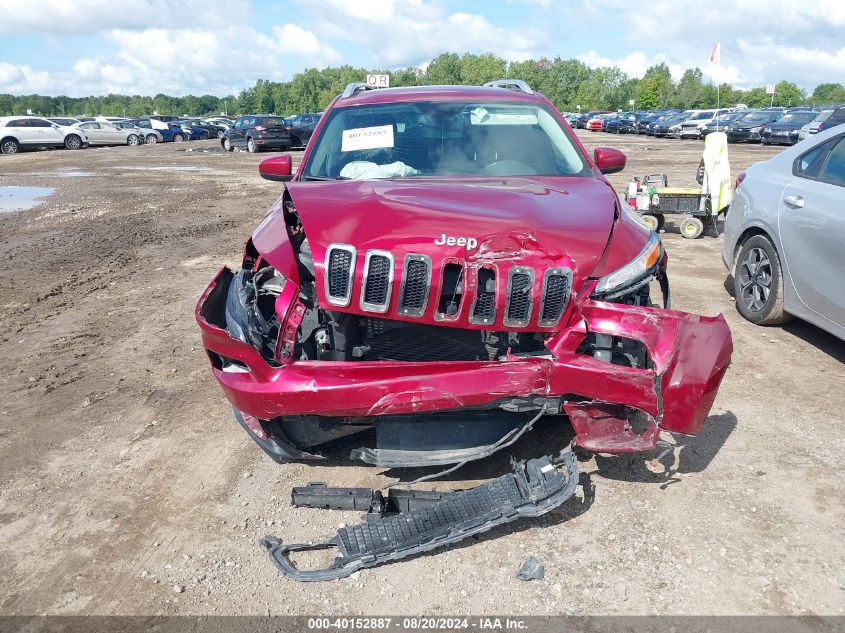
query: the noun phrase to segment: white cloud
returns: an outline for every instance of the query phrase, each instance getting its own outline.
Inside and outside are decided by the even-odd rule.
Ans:
[[[252,15],[249,0],[32,0],[3,0],[0,4],[0,33],[71,34],[75,35],[96,33],[112,29],[129,29],[142,30],[154,27],[171,27],[177,24],[187,23],[198,26],[213,26],[224,24],[235,16],[239,19],[247,19]]]
[[[675,0],[651,0],[646,10],[625,0],[583,0],[582,8],[592,19],[612,15],[617,23],[624,25],[626,41],[642,47],[644,41],[652,48],[657,47],[665,58],[682,67],[700,67],[705,75],[716,81],[727,81],[738,87],[747,87],[786,79],[810,89],[819,83],[829,81],[845,82],[845,43],[842,36],[845,31],[845,3],[840,0],[819,0],[815,2],[802,2],[794,0],[712,0],[699,8],[679,7]],[[712,66],[707,59],[716,41],[721,41],[721,66]]]
[[[326,0],[331,9],[322,14],[317,28],[321,34],[332,40],[343,40],[356,43],[370,52],[374,63],[390,67],[419,65],[444,52],[494,52],[508,60],[519,60],[531,57],[548,48],[551,42],[551,32],[544,28],[519,29],[496,26],[481,14],[465,12],[448,12],[439,3],[420,0],[361,2],[357,0]]]
[[[0,67],[0,91],[17,93],[66,94],[73,96],[108,93],[137,94],[211,94],[222,95],[236,93],[260,79],[281,80],[290,75],[295,64],[325,65],[339,63],[341,58],[332,47],[321,42],[312,32],[292,23],[273,27],[273,36],[268,36],[249,27],[236,25],[214,30],[194,29],[150,29],[139,31],[114,29],[104,36],[118,48],[108,59],[88,57],[77,60],[70,71],[55,73],[37,72],[28,67],[5,64]]]

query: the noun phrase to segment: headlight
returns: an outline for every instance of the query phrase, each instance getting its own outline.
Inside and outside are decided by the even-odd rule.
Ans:
[[[771,128],[766,127],[763,131],[767,133],[771,133]]]
[[[663,252],[662,244],[657,234],[652,233],[643,249],[635,258],[625,265],[600,279],[592,295],[605,299],[610,299],[622,294],[626,294],[646,284],[654,273],[654,269],[661,259]]]
[[[760,132],[763,128],[763,126],[756,126],[758,127],[754,127],[750,130],[753,132]]]

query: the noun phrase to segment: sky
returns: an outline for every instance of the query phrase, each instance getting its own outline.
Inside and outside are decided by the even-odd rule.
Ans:
[[[0,0],[0,93],[82,96],[94,94],[236,94],[260,78],[281,81],[306,68],[348,64],[372,69],[422,66],[442,52],[492,52],[510,61],[547,57],[578,58],[590,66],[617,65],[632,77],[641,77],[648,66],[665,61],[677,79],[686,67],[700,67],[707,78],[745,88],[787,79],[810,91],[820,82],[845,82],[845,0],[710,0],[706,2],[655,0],[643,3],[626,0],[285,0]],[[721,42],[721,65],[715,66],[707,60],[716,42]]]

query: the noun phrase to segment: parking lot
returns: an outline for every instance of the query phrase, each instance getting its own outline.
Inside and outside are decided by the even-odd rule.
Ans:
[[[338,451],[339,465],[275,465],[232,420],[231,410],[212,377],[193,316],[194,303],[221,263],[238,266],[243,243],[282,187],[257,177],[258,154],[221,152],[217,140],[190,143],[0,156],[0,185],[55,187],[55,193],[30,211],[0,214],[0,383],[5,396],[0,411],[0,609],[5,614],[312,614],[316,613],[537,614],[842,614],[845,610],[845,552],[841,546],[843,513],[841,417],[845,398],[845,342],[796,320],[784,327],[760,328],[740,319],[726,290],[719,237],[683,240],[670,219],[664,232],[675,309],[710,315],[724,312],[734,335],[734,358],[701,436],[674,439],[685,446],[662,466],[647,468],[643,456],[597,456],[580,463],[583,484],[574,500],[540,519],[517,522],[456,546],[323,584],[297,584],[280,576],[256,541],[268,533],[293,542],[321,539],[358,514],[289,507],[290,486],[317,480],[343,486],[381,487],[409,474],[362,466]],[[693,186],[703,143],[578,131],[587,148],[610,143],[628,153],[628,168],[610,178],[620,192],[632,176],[665,171],[672,186]],[[465,487],[508,470],[507,453],[471,464],[433,485],[441,489]],[[553,426],[535,431],[512,449],[519,456],[545,454],[561,440]],[[733,174],[780,151],[756,145],[729,146]],[[514,576],[528,554],[545,564],[545,580],[526,583]]]

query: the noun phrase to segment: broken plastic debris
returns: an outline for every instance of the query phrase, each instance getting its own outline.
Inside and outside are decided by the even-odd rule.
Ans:
[[[522,517],[540,516],[560,506],[573,495],[578,482],[577,460],[568,446],[556,459],[545,457],[512,463],[513,471],[474,488],[450,493],[434,503],[412,507],[408,511],[389,513],[368,513],[363,523],[339,529],[334,537],[323,542],[285,545],[278,538],[266,537],[259,542],[268,550],[272,560],[283,575],[298,581],[323,581],[346,577],[358,570],[396,560],[460,541]],[[321,569],[299,570],[288,557],[293,552],[333,549],[339,552],[330,566]],[[325,499],[325,489],[314,505],[331,507],[336,504]]]
[[[544,567],[535,557],[529,556],[521,567],[516,577],[523,581],[540,580],[544,579]]]

